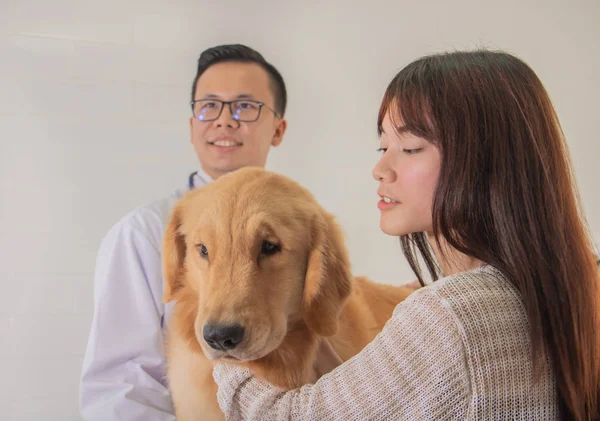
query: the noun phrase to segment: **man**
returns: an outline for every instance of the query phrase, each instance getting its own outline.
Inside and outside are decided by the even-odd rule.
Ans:
[[[163,231],[173,206],[186,190],[200,187],[225,174],[245,166],[264,166],[271,146],[279,146],[287,129],[284,117],[287,95],[283,79],[277,70],[257,52],[243,45],[223,45],[206,50],[200,55],[196,77],[193,82],[191,104],[193,115],[190,119],[191,140],[200,162],[200,169],[190,175],[186,187],[166,198],[133,211],[114,226],[103,240],[97,258],[95,277],[95,310],[81,377],[80,398],[81,414],[86,421],[125,420],[175,420],[170,395],[164,382],[165,366],[163,334],[172,306],[162,304],[163,283],[161,257]]]

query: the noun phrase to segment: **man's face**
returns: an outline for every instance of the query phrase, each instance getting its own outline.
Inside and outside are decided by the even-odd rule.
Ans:
[[[215,179],[224,174],[246,166],[257,166],[264,167],[271,146],[277,146],[281,143],[286,127],[286,121],[274,115],[275,103],[268,73],[259,65],[252,63],[226,62],[216,64],[208,68],[198,80],[194,100],[208,100],[208,102],[196,103],[195,116],[190,117],[191,133],[191,140],[203,169]],[[240,116],[255,112],[249,109],[255,104],[242,102],[233,106],[231,111],[229,104],[224,104],[220,115],[216,120],[202,121],[197,117],[204,114],[208,115],[221,105],[211,100],[230,101],[243,100],[264,102],[257,120],[252,122],[240,121],[233,116],[239,113]]]

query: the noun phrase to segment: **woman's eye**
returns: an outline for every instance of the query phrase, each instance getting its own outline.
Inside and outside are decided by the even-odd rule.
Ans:
[[[387,150],[387,148],[378,148],[377,151],[379,153],[384,154]]]
[[[417,148],[413,149],[403,149],[403,152],[410,155],[413,154],[420,152],[423,149],[421,148]]]

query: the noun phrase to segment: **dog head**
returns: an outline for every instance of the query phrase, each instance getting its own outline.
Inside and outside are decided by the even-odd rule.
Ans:
[[[338,317],[345,300],[351,292],[352,282],[349,261],[341,230],[331,214],[326,212],[306,189],[286,177],[257,168],[244,168],[221,177],[204,187],[188,192],[174,207],[164,237],[163,262],[165,282],[164,301],[177,300],[176,311],[180,316],[175,329],[185,336],[190,346],[201,349],[209,359],[230,358],[242,361],[251,361],[260,359],[279,347],[292,327],[302,325],[321,337],[333,335],[338,330]]]

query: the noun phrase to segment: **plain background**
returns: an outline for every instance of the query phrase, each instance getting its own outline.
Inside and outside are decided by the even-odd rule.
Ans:
[[[598,188],[600,69],[600,4],[597,0],[403,1],[334,2],[130,0],[0,0],[0,278],[2,285],[0,296],[0,420],[77,420],[78,380],[93,309],[92,285],[95,256],[100,241],[112,224],[133,208],[162,197],[186,184],[187,175],[199,165],[189,142],[189,94],[198,55],[204,49],[217,44],[242,42],[258,50],[283,73],[289,92],[288,131],[283,144],[272,152],[267,168],[289,175],[308,187],[328,210],[337,215],[347,235],[355,272],[386,282],[403,283],[414,279],[402,257],[396,239],[384,236],[379,229],[376,188],[370,172],[378,157],[375,121],[379,102],[387,83],[401,67],[423,54],[457,48],[500,48],[519,55],[535,69],[551,95],[566,133],[589,225],[598,240],[600,232],[600,195]]]

